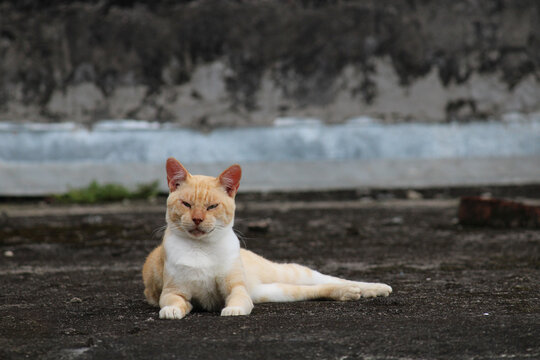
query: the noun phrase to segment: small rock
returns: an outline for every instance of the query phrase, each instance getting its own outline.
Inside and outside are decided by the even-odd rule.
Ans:
[[[96,224],[100,224],[103,222],[103,218],[99,215],[89,215],[83,220],[87,223],[92,225]]]
[[[10,250],[8,250],[4,252],[4,256],[7,257],[12,257],[14,256],[14,252]]]
[[[403,224],[403,218],[399,216],[395,216],[397,217],[394,217],[385,221],[384,224],[387,225],[398,225]]]
[[[354,236],[356,236],[360,234],[360,232],[358,228],[354,226],[350,225],[349,224],[346,228],[346,231],[347,235]]]
[[[68,302],[73,303],[82,303],[83,301],[83,300],[77,297],[74,297]]]
[[[411,189],[407,191],[406,195],[407,199],[412,200],[418,200],[423,198],[423,195],[420,193],[414,190]]]
[[[61,331],[62,334],[67,335],[73,335],[78,333],[76,329],[72,328],[66,328]]]
[[[325,225],[326,223],[326,219],[322,218],[324,219],[319,219],[309,220],[307,224],[308,227],[321,227]]]
[[[248,223],[247,226],[250,231],[265,233],[268,232],[271,221],[270,219],[262,219],[264,220],[253,221]]]

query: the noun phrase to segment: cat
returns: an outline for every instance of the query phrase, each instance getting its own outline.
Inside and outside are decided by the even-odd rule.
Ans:
[[[297,264],[281,264],[272,262],[250,251],[240,248],[239,241],[233,230],[235,207],[235,197],[241,180],[241,166],[231,165],[216,178],[200,175],[191,175],[175,158],[169,158],[166,163],[167,182],[170,191],[167,201],[166,221],[167,225],[162,243],[149,254],[143,267],[144,294],[149,304],[160,307],[159,317],[163,319],[182,319],[196,306],[209,311],[221,311],[221,316],[249,315],[256,303],[298,301],[316,299],[326,299],[342,301],[358,300],[362,297],[389,296],[393,289],[386,284],[357,282],[326,275]]]

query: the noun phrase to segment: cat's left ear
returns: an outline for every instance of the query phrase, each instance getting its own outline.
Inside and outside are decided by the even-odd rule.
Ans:
[[[221,184],[224,188],[228,195],[234,198],[237,192],[240,182],[242,171],[239,165],[236,164],[231,166],[221,173],[218,179]]]

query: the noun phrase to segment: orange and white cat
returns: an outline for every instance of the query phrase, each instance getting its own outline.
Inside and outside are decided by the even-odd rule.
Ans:
[[[167,176],[170,192],[167,202],[166,221],[167,225],[162,244],[150,253],[143,267],[144,293],[148,302],[161,308],[158,316],[165,319],[181,319],[189,313],[194,305],[210,311],[222,309],[221,316],[249,315],[255,303],[297,301],[315,299],[330,299],[342,301],[357,300],[362,297],[388,296],[393,290],[387,284],[350,281],[326,275],[297,264],[280,264],[272,262],[250,251],[240,248],[239,241],[233,230],[235,207],[234,199],[240,183],[241,169],[239,165],[232,165],[217,178],[199,175],[191,175],[175,158],[168,158],[166,166]]]

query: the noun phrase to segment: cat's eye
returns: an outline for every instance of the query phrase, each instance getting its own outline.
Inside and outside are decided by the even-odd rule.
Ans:
[[[220,204],[214,204],[209,206],[208,205],[207,210],[211,210],[217,208],[217,206]]]
[[[191,204],[187,203],[189,202],[183,201],[182,200],[182,204],[188,208],[191,208]]]

